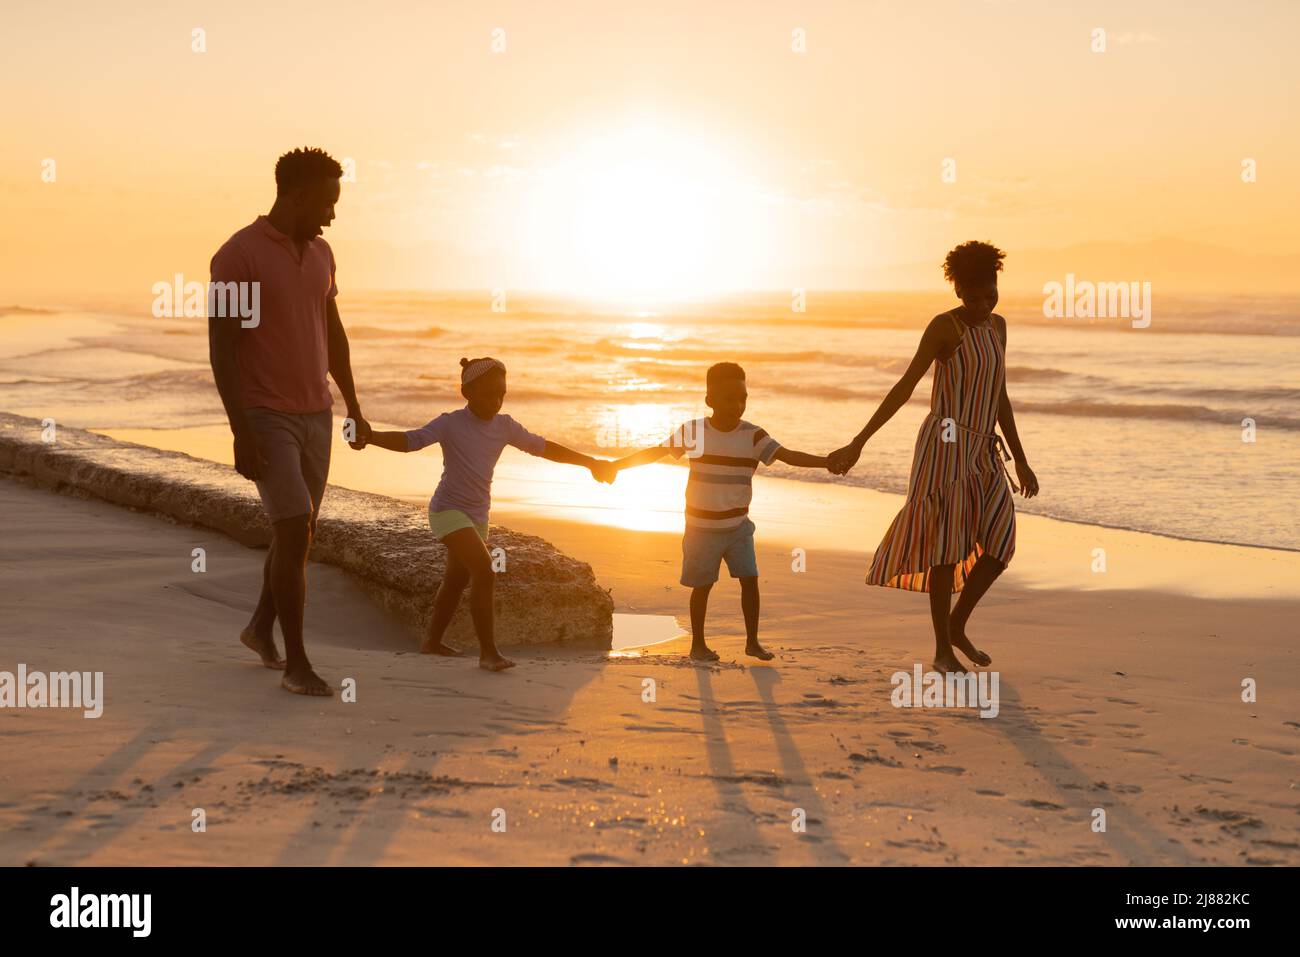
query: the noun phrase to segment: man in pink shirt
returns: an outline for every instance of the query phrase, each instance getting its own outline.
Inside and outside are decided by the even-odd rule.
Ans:
[[[234,438],[235,467],[241,475],[255,482],[273,529],[259,602],[240,640],[259,655],[266,667],[285,670],[281,687],[299,694],[331,696],[334,689],[314,672],[304,650],[302,628],[306,588],[306,564],[328,473],[332,432],[332,396],[325,376],[333,376],[355,426],[355,447],[361,447],[371,432],[355,396],[347,338],[337,309],[334,256],[320,233],[333,221],[342,173],[340,165],[320,149],[297,149],[279,158],[275,170],[277,196],[270,211],[234,234],[212,257],[209,314],[210,362]],[[286,659],[279,658],[272,629],[278,617],[285,643]],[[250,318],[225,306],[231,301],[256,304]]]

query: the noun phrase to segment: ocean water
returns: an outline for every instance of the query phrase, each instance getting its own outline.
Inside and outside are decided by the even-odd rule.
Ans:
[[[346,295],[339,304],[350,334],[355,380],[368,418],[392,427],[415,427],[460,404],[458,358],[495,354],[511,369],[505,411],[548,438],[594,454],[614,455],[660,441],[680,421],[704,414],[704,370],[714,361],[735,360],[746,368],[750,397],[747,416],[789,447],[822,454],[849,442],[905,368],[930,317],[954,304],[941,296],[870,294],[812,297],[805,313],[794,313],[783,296],[754,296],[670,305],[595,304],[537,297],[507,300],[505,312],[493,312],[487,295]],[[1008,385],[1023,443],[1043,489],[1038,499],[1016,501],[1025,512],[1200,540],[1300,549],[1300,304],[1286,300],[1158,301],[1151,327],[1137,330],[1125,321],[1050,320],[1042,317],[1041,300],[1004,299],[998,310],[1009,322]],[[140,303],[108,309],[0,310],[0,409],[86,428],[172,428],[225,422],[207,364],[205,319],[154,319],[144,297]],[[777,465],[772,471],[800,481],[834,481],[899,492],[906,490],[912,446],[929,401],[929,374],[906,407],[869,443],[857,467],[846,477]]]

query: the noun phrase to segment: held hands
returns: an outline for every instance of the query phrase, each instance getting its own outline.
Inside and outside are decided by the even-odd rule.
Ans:
[[[855,465],[861,455],[861,449],[850,442],[850,444],[831,453],[828,457],[827,469],[831,474],[844,475]]]
[[[619,470],[615,462],[609,460],[597,459],[593,459],[589,467],[592,475],[595,480],[606,484],[612,484],[615,480]]]
[[[372,429],[369,423],[358,411],[355,416],[351,416],[353,422],[355,439],[347,444],[354,450],[361,450],[367,447],[370,440]]]

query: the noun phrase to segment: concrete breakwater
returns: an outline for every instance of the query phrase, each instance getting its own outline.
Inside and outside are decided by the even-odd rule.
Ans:
[[[222,533],[250,547],[264,547],[270,543],[271,530],[253,485],[228,467],[179,453],[158,450],[59,425],[52,433],[38,420],[0,412],[0,475],[45,489],[102,500]],[[423,508],[381,496],[330,486],[326,492],[311,556],[313,560],[343,568],[380,604],[419,635],[431,615],[433,598],[443,570],[446,550],[432,538]],[[504,645],[563,642],[608,649],[612,639],[613,600],[596,582],[590,566],[567,556],[542,539],[493,526],[490,547],[503,549],[495,592],[497,640]],[[454,644],[473,647],[475,640],[464,600],[447,634]]]

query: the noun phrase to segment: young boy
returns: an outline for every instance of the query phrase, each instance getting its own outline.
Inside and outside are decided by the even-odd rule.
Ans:
[[[746,374],[738,364],[726,362],[713,365],[707,372],[705,401],[714,413],[710,417],[685,423],[661,444],[629,455],[613,463],[620,469],[646,464],[670,454],[676,458],[688,453],[690,474],[687,482],[681,584],[692,589],[690,608],[692,636],[691,659],[715,662],[720,656],[705,645],[704,624],[709,594],[724,559],[732,577],[739,579],[747,638],[745,653],[764,661],[774,658],[758,642],[759,595],[757,566],[753,538],[755,526],[747,515],[752,493],[752,476],[759,462],[769,464],[775,459],[797,467],[827,468],[827,458],[784,448],[763,430],[741,419],[747,404]]]

